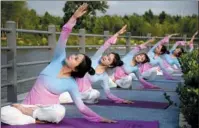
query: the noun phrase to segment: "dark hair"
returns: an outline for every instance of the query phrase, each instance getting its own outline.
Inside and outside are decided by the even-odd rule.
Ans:
[[[114,68],[118,66],[122,66],[123,64],[123,62],[120,57],[119,54],[113,52],[109,54],[113,54],[114,55],[114,59],[111,65],[112,67],[110,68]]]
[[[161,55],[166,53],[167,54],[171,53],[167,50],[166,46],[162,45],[161,51]]]
[[[83,54],[84,56],[84,58],[82,62],[75,68],[77,70],[72,72],[71,71],[71,76],[75,78],[80,78],[84,77],[84,76],[87,72],[91,75],[94,75],[95,74],[95,70],[91,67],[92,61],[91,60],[87,55]]]
[[[146,53],[139,53],[141,54],[137,54],[135,57],[134,55],[134,59],[137,55],[139,55],[143,54],[145,56],[145,60],[140,64],[143,64],[151,61],[150,60],[150,59]],[[136,63],[137,63],[137,62],[136,61]]]
[[[181,52],[177,52],[179,53],[175,56],[177,57],[179,57],[184,53],[185,53],[184,49],[181,47],[180,48]]]

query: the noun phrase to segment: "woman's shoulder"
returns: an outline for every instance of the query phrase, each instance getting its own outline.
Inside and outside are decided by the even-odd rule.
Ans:
[[[59,79],[64,82],[62,83],[71,84],[76,84],[76,80],[72,77],[71,76],[69,77]]]
[[[62,82],[64,85],[65,86],[67,86],[72,89],[75,88],[79,87],[78,86],[76,80],[72,77],[67,77],[69,78],[64,78]]]

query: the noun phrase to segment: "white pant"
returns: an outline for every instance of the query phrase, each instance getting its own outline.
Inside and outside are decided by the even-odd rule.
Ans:
[[[142,77],[147,79],[148,80],[154,80],[156,77],[158,73],[158,67],[152,67],[154,68],[150,68],[150,69],[146,71],[141,74]]]
[[[179,69],[174,69],[171,67],[169,67],[168,70],[169,74],[173,75],[177,74],[181,75],[180,74],[182,75],[182,71]]]
[[[114,82],[113,81],[109,76],[109,87],[112,88],[117,87],[117,84]]]
[[[16,108],[9,105],[10,106],[5,106],[1,108],[1,122],[6,123],[4,124],[15,125],[19,125],[32,124],[36,123],[36,119],[40,120],[41,121],[45,121],[54,123],[58,123],[64,118],[65,114],[65,107],[61,105],[57,104],[53,105],[47,106],[25,105],[22,106],[26,107],[38,107],[33,111],[33,115],[32,117],[24,114],[19,110]]]
[[[130,88],[132,84],[132,80],[137,80],[137,79],[134,73],[133,73],[129,74],[129,75],[124,77],[120,79],[115,81],[117,85],[121,87],[122,88]]]
[[[90,88],[92,89],[90,89],[86,91],[81,93],[81,95],[83,102],[88,103],[97,103],[100,97],[100,92],[98,90],[94,89]],[[74,101],[72,100],[70,94],[67,92],[65,92],[61,94],[59,98],[60,103],[70,103]]]
[[[173,76],[182,76],[182,71],[179,69],[173,69],[172,67],[168,67],[167,70],[168,73]],[[162,71],[160,71],[156,74],[159,75],[163,75]]]

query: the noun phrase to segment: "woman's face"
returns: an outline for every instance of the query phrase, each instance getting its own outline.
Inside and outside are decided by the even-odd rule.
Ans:
[[[157,54],[161,54],[162,45],[160,45],[155,48],[155,53]]]
[[[146,56],[144,54],[140,54],[135,57],[136,62],[141,63],[142,63],[146,60]]]
[[[183,51],[179,48],[176,48],[173,53],[173,54],[177,56],[177,55],[181,52]]]
[[[76,54],[78,55],[73,54],[71,55],[65,59],[66,62],[68,67],[74,71],[75,71],[75,68],[83,61],[84,57],[84,55],[82,54]]]
[[[101,61],[100,59],[101,63],[102,64],[105,66],[111,66],[111,65],[113,62],[115,58],[115,55],[111,53],[111,54],[106,55],[101,57]]]

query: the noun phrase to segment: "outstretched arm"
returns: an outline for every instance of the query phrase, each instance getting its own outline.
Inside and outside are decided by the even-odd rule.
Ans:
[[[117,103],[124,103],[122,102],[126,100],[124,100],[119,98],[114,95],[110,92],[110,89],[108,85],[108,77],[104,78],[104,79],[101,85],[103,89],[104,90],[107,97],[109,99]],[[106,80],[106,78],[107,78],[107,79]]]
[[[61,56],[62,54],[65,58],[65,53],[66,43],[68,39],[69,35],[71,32],[73,27],[75,26],[76,22],[77,19],[86,13],[87,6],[89,5],[86,4],[84,4],[80,6],[75,12],[69,20],[62,28],[62,30],[57,44],[55,50],[53,58],[53,60]]]
[[[145,89],[160,89],[160,88],[156,86],[151,83],[150,83],[145,80],[144,80],[139,71],[138,69],[136,72],[135,70],[135,74],[138,79],[142,85],[143,85]]]
[[[109,99],[115,102],[116,103],[127,103],[128,104],[133,102],[119,98],[110,92],[110,89],[108,83],[108,74],[107,77],[105,77],[101,85],[103,88],[108,99]]]
[[[195,37],[198,33],[198,31],[196,31],[189,42],[188,43],[188,44],[190,48],[189,52],[192,52],[193,50],[193,46],[194,48],[193,42],[195,38]]]
[[[99,58],[98,57],[100,58],[103,53],[113,44],[115,44],[119,35],[123,34],[126,30],[127,25],[123,26],[121,30],[114,34],[112,37],[105,41],[105,42],[97,51],[94,55],[93,58],[97,58],[95,57]]]
[[[77,85],[73,85],[73,88],[69,91],[68,91],[70,94],[72,98],[72,99],[79,110],[84,116],[86,119],[92,122],[104,122],[109,123],[113,123],[116,122],[102,117],[97,114],[94,112],[84,104],[81,98],[81,96],[78,90],[78,89]]]
[[[172,76],[172,74],[171,76],[167,70],[167,66],[166,68],[165,63],[164,61],[167,61],[160,58],[158,60],[158,64],[160,68],[163,72],[164,77],[169,80],[174,80],[174,78]]]
[[[140,51],[141,50],[147,48],[147,45],[155,40],[155,37],[153,37],[153,38],[148,40],[144,43],[135,47],[123,57],[123,61],[128,61],[132,59],[134,55]]]
[[[185,46],[186,42],[187,41],[177,41],[170,50],[170,52],[173,52],[177,47],[177,46],[181,45],[179,46]]]
[[[148,53],[150,53],[154,51],[157,46],[162,45],[163,45],[169,42],[169,40],[172,36],[179,35],[177,34],[172,34],[170,35],[165,37],[157,43],[150,49]]]

